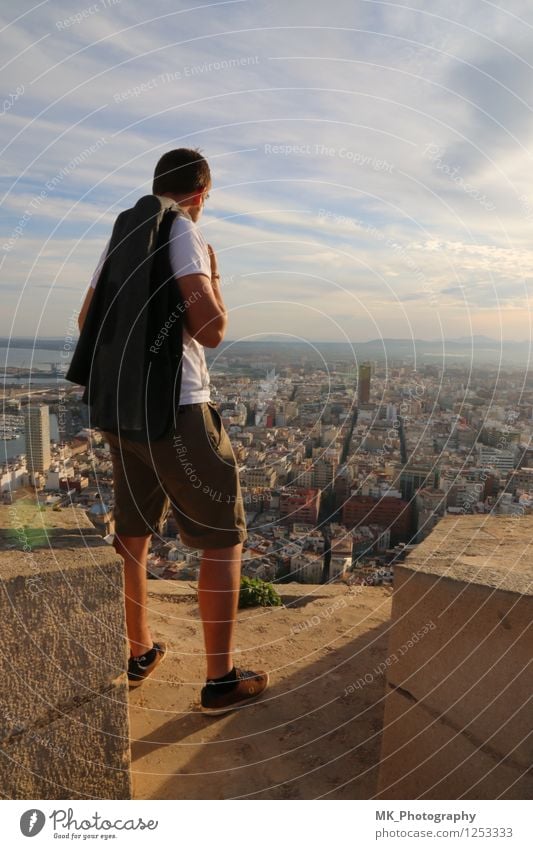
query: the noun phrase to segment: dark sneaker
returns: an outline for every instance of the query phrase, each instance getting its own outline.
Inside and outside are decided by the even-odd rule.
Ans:
[[[268,686],[269,677],[267,672],[256,672],[235,668],[235,681],[226,681],[222,684],[209,679],[201,692],[201,711],[206,714],[216,715],[225,713],[243,706],[260,696]]]
[[[128,680],[130,689],[138,686],[143,683],[156,667],[164,658],[166,654],[166,643],[161,642],[154,642],[151,650],[144,655],[137,657],[130,657],[128,664]]]

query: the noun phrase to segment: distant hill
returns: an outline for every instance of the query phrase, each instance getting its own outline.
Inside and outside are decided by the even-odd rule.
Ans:
[[[276,338],[253,341],[240,341],[226,340],[216,350],[217,357],[229,346],[233,356],[271,356],[279,362],[281,356],[303,356],[310,359],[322,355],[327,359],[334,358],[345,361],[366,359],[377,360],[400,360],[422,364],[437,363],[444,360],[471,362],[475,364],[502,363],[525,366],[533,359],[532,344],[528,341],[500,341],[481,335],[470,337],[461,337],[443,340],[432,340],[397,338],[374,339],[364,342],[315,342],[311,339],[309,344],[302,342]],[[0,337],[0,347],[25,348],[60,351],[64,344],[64,337],[31,338],[27,337]],[[213,355],[209,349],[205,352],[210,359]]]
[[[279,355],[283,352],[310,358],[323,356],[327,361],[331,358],[347,361],[376,360],[397,360],[424,365],[445,362],[472,363],[473,365],[502,364],[527,366],[533,358],[532,345],[527,341],[499,341],[482,336],[472,337],[464,337],[456,339],[432,340],[391,338],[375,339],[364,342],[343,343],[331,342],[312,342],[316,352],[307,344],[300,342],[288,342],[284,340],[264,340],[256,342],[225,342],[216,350],[220,354],[226,346],[231,345],[231,354],[236,355],[249,354]]]

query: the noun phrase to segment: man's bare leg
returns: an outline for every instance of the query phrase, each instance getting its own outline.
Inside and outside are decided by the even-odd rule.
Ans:
[[[147,558],[149,543],[151,535],[136,537],[119,536],[115,534],[113,544],[116,550],[124,559],[125,597],[126,621],[131,655],[136,657],[142,655],[151,649],[153,643],[147,621]]]
[[[207,665],[207,678],[218,678],[227,674],[233,667],[232,651],[234,626],[237,614],[240,585],[242,542],[237,545],[221,549],[204,549],[201,563],[198,588],[198,597],[203,626]]]

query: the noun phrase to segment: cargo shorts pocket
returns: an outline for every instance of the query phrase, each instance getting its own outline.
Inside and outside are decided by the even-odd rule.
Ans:
[[[223,434],[223,423],[219,412],[213,402],[208,401],[203,409],[204,411],[204,420],[208,437],[214,449],[218,452],[220,452],[221,445]]]

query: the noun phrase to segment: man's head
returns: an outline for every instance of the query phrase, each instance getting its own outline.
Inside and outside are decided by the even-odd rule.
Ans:
[[[198,220],[202,210],[204,201],[211,186],[211,176],[208,163],[197,149],[180,148],[165,153],[158,162],[154,172],[152,194],[169,197],[178,202],[182,208],[186,210],[194,221]]]

